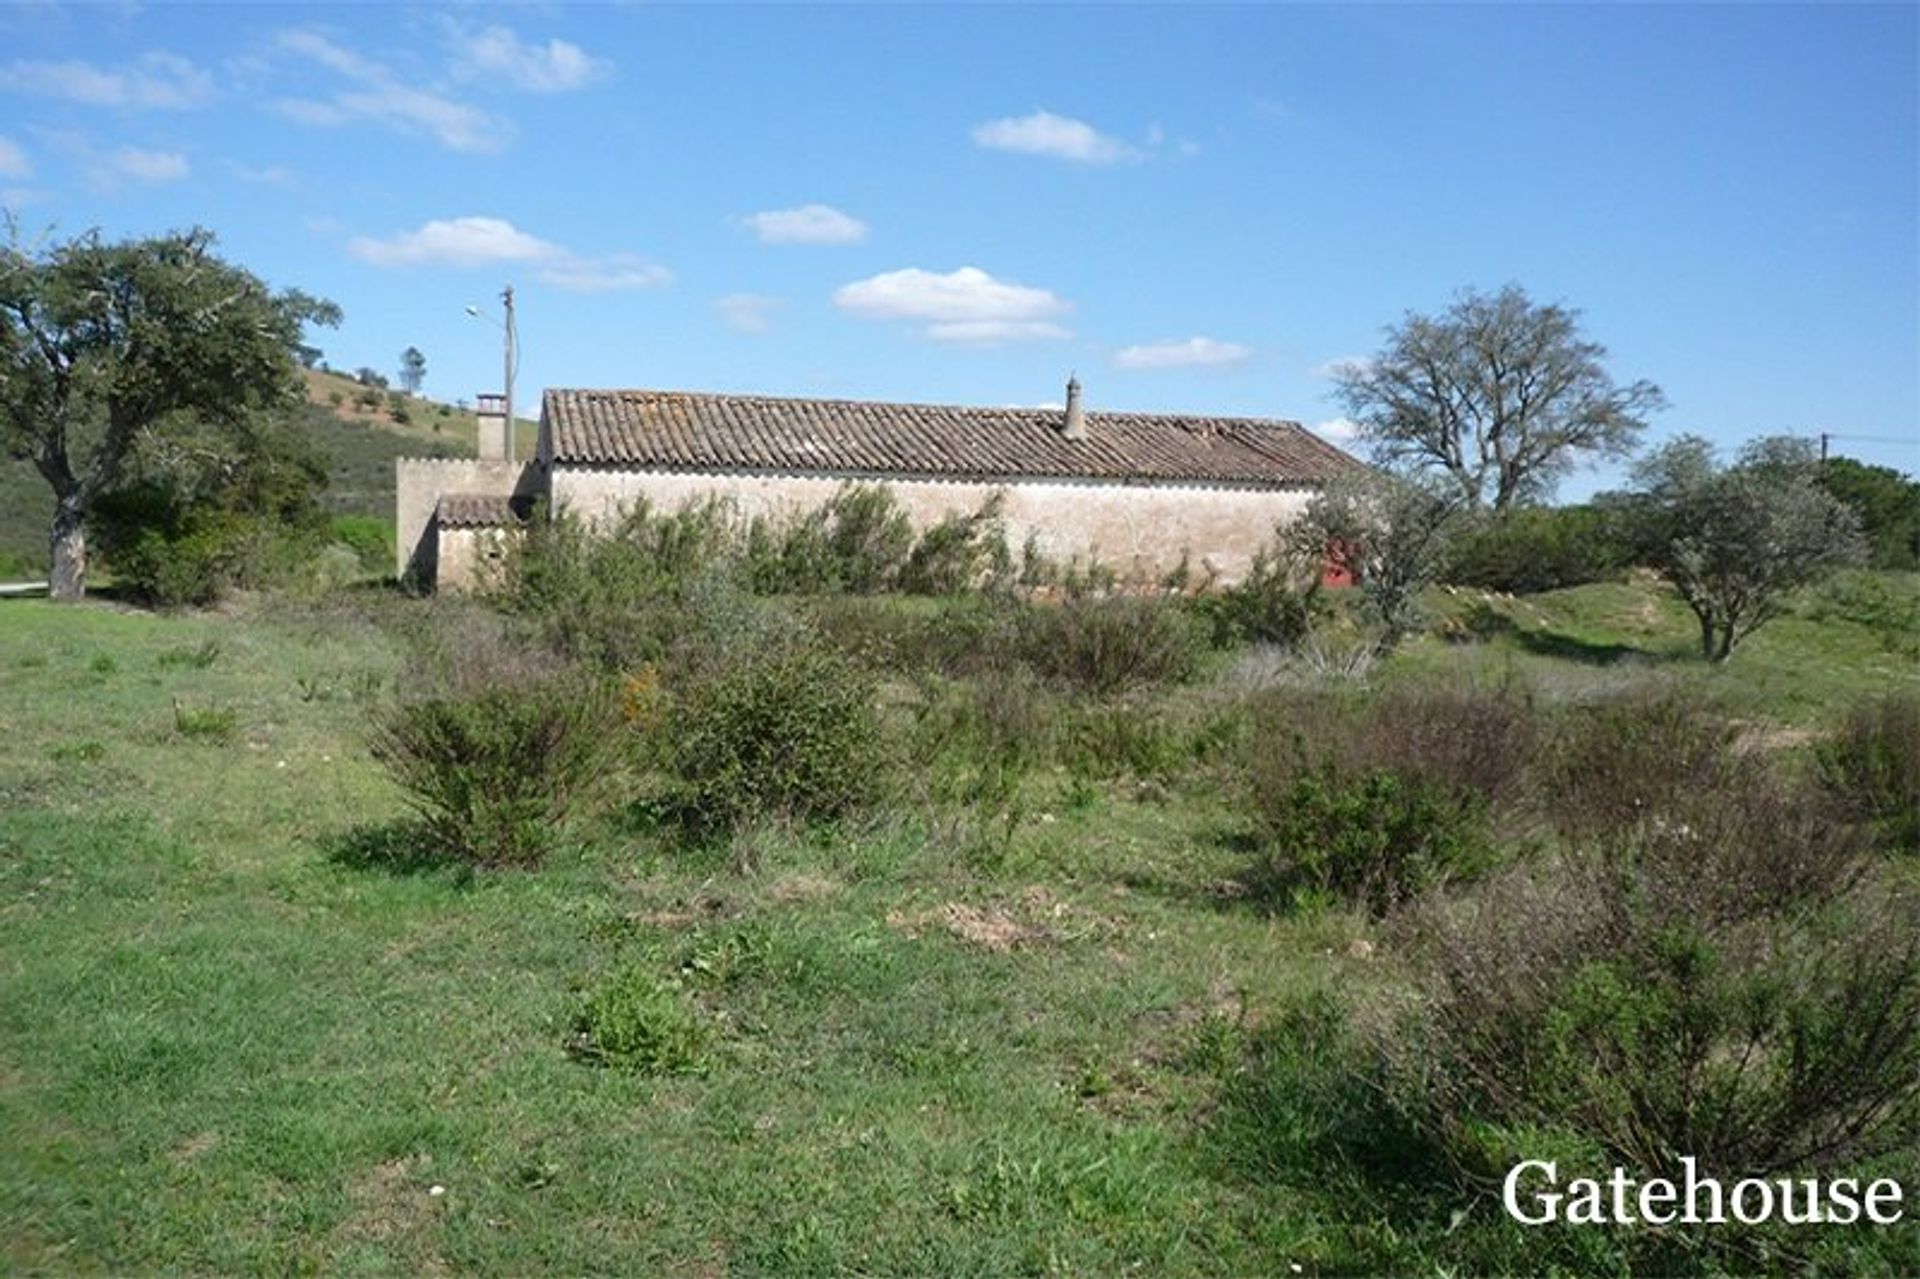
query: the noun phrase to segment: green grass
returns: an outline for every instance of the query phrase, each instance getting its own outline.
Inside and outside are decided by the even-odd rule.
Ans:
[[[0,1052],[0,1271],[62,1273],[1111,1274],[1316,1273],[1356,1265],[1351,1240],[1310,1194],[1239,1172],[1209,1138],[1242,1035],[1324,990],[1364,991],[1389,984],[1388,966],[1348,952],[1368,926],[1338,912],[1275,921],[1222,899],[1217,886],[1245,868],[1230,805],[1206,789],[1040,779],[1029,819],[990,865],[954,855],[907,812],[829,837],[764,836],[748,873],[724,850],[673,854],[646,835],[607,826],[532,872],[463,873],[410,842],[398,797],[365,752],[365,707],[392,683],[398,654],[384,630],[351,611],[173,617],[22,601],[0,609]],[[1497,605],[1520,628],[1473,647],[1421,640],[1397,664],[1411,673],[1466,659],[1579,685],[1643,662],[1679,670],[1684,627],[1659,592],[1623,585]],[[1823,699],[1915,678],[1851,622],[1793,618],[1713,675],[1730,699],[1786,723],[1813,722]],[[594,1062],[575,1037],[594,993],[638,970],[681,997],[699,1023],[693,1067],[652,1074]],[[230,733],[182,734],[175,707],[220,708]]]
[[[1191,1132],[1209,1080],[1183,1065],[1195,1029],[1216,1006],[1261,1008],[1347,974],[1337,922],[1276,923],[1212,906],[1205,889],[1234,865],[1205,806],[1136,804],[1114,796],[1034,822],[995,875],[966,871],[900,821],[822,843],[770,838],[756,874],[730,874],[724,855],[673,857],[613,831],[534,873],[467,875],[407,856],[392,837],[398,802],[364,753],[353,689],[390,670],[394,655],[375,630],[17,604],[0,624],[0,778],[0,1132],[0,1228],[6,1268],[126,1272],[415,1272],[442,1267],[496,1272],[1011,1273],[1049,1269],[1247,1274],[1312,1230],[1282,1225],[1194,1156]],[[584,1062],[568,1050],[573,1019],[589,991],[631,964],[683,985],[712,1036],[702,1074],[656,1078]],[[233,711],[231,741],[184,739],[173,731],[174,700]],[[202,667],[171,656],[218,639],[218,658]],[[1011,950],[967,940],[968,932],[1019,937]]]

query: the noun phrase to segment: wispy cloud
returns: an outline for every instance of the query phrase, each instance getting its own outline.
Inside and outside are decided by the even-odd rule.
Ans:
[[[1153,370],[1227,367],[1245,362],[1252,354],[1251,348],[1243,344],[1200,336],[1182,340],[1171,340],[1122,348],[1112,357],[1115,368],[1129,370]]]
[[[924,336],[938,341],[984,343],[1069,337],[1071,332],[1054,321],[1071,310],[1071,305],[1048,290],[997,279],[977,267],[967,266],[945,274],[910,268],[877,275],[842,286],[832,297],[837,308],[870,319],[904,321],[916,325]]]
[[[288,167],[276,164],[255,167],[236,161],[228,161],[227,168],[236,179],[252,184],[281,187],[290,187],[296,185],[296,177]]]
[[[211,76],[184,57],[164,51],[152,51],[128,66],[108,67],[81,60],[55,61],[16,60],[0,68],[0,89],[87,105],[127,109],[185,109],[203,105],[215,95]]]
[[[1330,443],[1343,446],[1357,440],[1362,429],[1360,424],[1348,418],[1341,416],[1318,423],[1312,429],[1314,434]]]
[[[115,173],[138,182],[153,184],[182,180],[189,175],[189,166],[185,156],[179,153],[148,150],[131,146],[118,148],[104,159]]]
[[[118,193],[130,183],[149,185],[177,181],[188,177],[191,169],[184,153],[124,145],[110,148],[99,145],[86,132],[30,126],[30,131],[41,145],[67,162],[90,190],[107,195]]]
[[[1315,366],[1310,371],[1312,376],[1325,380],[1333,380],[1353,374],[1364,374],[1372,365],[1372,359],[1356,355],[1329,360]]]
[[[11,179],[25,179],[32,176],[33,168],[25,150],[10,138],[0,134],[0,178]]]
[[[448,31],[454,58],[454,74],[466,80],[502,76],[516,88],[533,93],[557,93],[577,90],[606,77],[612,68],[608,62],[590,56],[577,45],[555,38],[543,44],[524,41],[509,27],[494,24],[473,32],[449,20]]]
[[[976,145],[988,149],[1055,158],[1087,165],[1110,165],[1140,158],[1138,149],[1100,131],[1086,122],[1039,109],[1028,116],[1003,118],[975,125],[970,134]]]
[[[435,91],[402,82],[383,64],[312,30],[282,32],[277,45],[281,50],[303,58],[350,81],[351,85],[322,98],[298,97],[280,99],[274,106],[283,114],[300,123],[326,128],[363,120],[407,133],[429,136],[450,149],[466,152],[498,151],[512,139],[512,126],[504,119],[480,107]]]
[[[757,334],[766,332],[770,328],[772,314],[785,304],[781,298],[760,294],[742,292],[725,295],[713,301],[713,308],[731,328],[741,333]]]
[[[826,204],[810,203],[796,208],[753,213],[740,219],[763,243],[833,245],[856,243],[864,239],[869,231],[868,224]]]
[[[346,250],[355,258],[381,268],[447,267],[460,269],[499,264],[528,266],[537,280],[563,290],[586,293],[652,289],[672,283],[671,271],[634,253],[617,253],[596,257],[583,255],[524,231],[506,220],[481,215],[425,221],[419,228],[383,238],[356,236],[349,240]]]

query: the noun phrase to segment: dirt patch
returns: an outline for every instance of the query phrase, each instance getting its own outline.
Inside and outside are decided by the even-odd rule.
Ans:
[[[774,901],[785,903],[796,903],[818,901],[839,891],[840,883],[828,877],[798,872],[775,883],[768,892]]]
[[[334,1232],[336,1246],[370,1245],[394,1250],[397,1259],[404,1258],[411,1273],[431,1275],[450,1274],[449,1266],[434,1253],[428,1237],[436,1230],[446,1201],[446,1191],[431,1180],[430,1156],[418,1155],[380,1164],[353,1181],[347,1189],[351,1208]]]
[[[169,1155],[174,1161],[183,1163],[190,1162],[211,1151],[220,1144],[220,1136],[212,1132],[201,1132],[187,1138],[170,1149]]]
[[[1741,728],[1732,745],[1736,754],[1758,754],[1799,747],[1820,739],[1824,735],[1814,729],[1754,724]]]
[[[912,939],[938,929],[982,949],[1001,953],[1035,945],[1073,941],[1089,936],[1109,934],[1117,928],[1117,922],[1054,897],[1046,888],[1037,885],[1026,888],[1011,901],[978,905],[950,901],[928,911],[888,913],[887,924]]]

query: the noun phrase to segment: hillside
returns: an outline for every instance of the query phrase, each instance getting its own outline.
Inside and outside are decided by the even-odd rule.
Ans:
[[[406,400],[406,421],[396,420],[389,395],[365,388],[342,374],[308,369],[304,374],[307,402],[295,410],[298,423],[327,460],[330,480],[323,504],[333,513],[391,519],[393,510],[393,460],[405,456],[454,457],[472,455],[477,427],[472,412],[424,397]],[[28,462],[0,461],[0,576],[37,575],[45,571],[47,527],[53,502],[47,486]],[[538,423],[523,419],[518,423],[521,457],[532,454]]]

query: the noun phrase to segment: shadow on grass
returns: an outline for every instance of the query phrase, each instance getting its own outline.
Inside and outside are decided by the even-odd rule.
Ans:
[[[1483,640],[1499,639],[1535,655],[1588,666],[1610,666],[1622,663],[1652,663],[1672,660],[1674,654],[1654,651],[1628,644],[1593,641],[1547,629],[1526,629],[1508,615],[1484,608],[1467,620],[1466,627],[1477,638]]]
[[[381,872],[396,876],[446,875],[458,883],[470,881],[473,871],[471,864],[449,852],[433,840],[426,828],[416,820],[402,819],[381,823],[365,824],[322,837],[318,842],[324,857],[333,864],[351,870]]]

